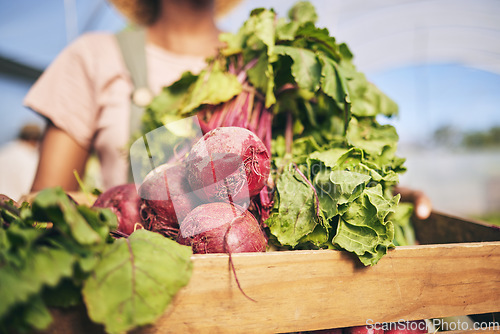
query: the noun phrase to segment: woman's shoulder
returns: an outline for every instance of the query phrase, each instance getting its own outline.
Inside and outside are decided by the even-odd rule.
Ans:
[[[125,76],[127,72],[124,64],[119,46],[114,33],[108,32],[86,32],[78,37],[69,45],[65,51],[69,58],[73,58],[84,70],[87,75],[97,81],[96,84],[102,83],[104,86],[110,80],[119,76]]]
[[[101,55],[105,55],[112,51],[117,52],[118,48],[115,36],[115,34],[110,32],[86,32],[76,38],[67,48],[74,52],[78,52],[84,54]]]

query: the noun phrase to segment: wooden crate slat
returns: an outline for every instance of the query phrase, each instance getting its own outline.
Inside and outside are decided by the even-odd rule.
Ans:
[[[179,292],[170,308],[154,327],[145,328],[139,333],[177,333],[182,332],[211,333],[264,332],[275,333],[341,327],[365,324],[367,319],[379,322],[420,319],[500,311],[500,242],[413,246],[401,247],[391,251],[374,267],[363,267],[347,253],[336,251],[305,251],[273,252],[265,254],[234,254],[233,259],[239,281],[243,289],[255,302],[249,300],[239,291],[229,267],[227,254],[193,255],[194,273],[188,286]]]

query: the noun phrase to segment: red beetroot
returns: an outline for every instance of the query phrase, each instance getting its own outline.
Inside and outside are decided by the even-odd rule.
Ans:
[[[4,194],[0,194],[0,203],[8,202],[12,201],[13,205],[17,207],[19,207],[19,203],[18,203],[8,196]]]
[[[423,320],[413,321],[393,323],[387,324],[388,328],[390,328],[385,330],[385,334],[424,334],[428,332],[426,322]]]
[[[173,164],[165,164],[160,166],[151,172],[144,180],[139,189],[139,194],[141,198],[140,212],[146,229],[157,232],[169,237],[176,237],[178,232],[179,224],[192,209],[198,205],[196,196],[192,192],[186,178],[186,170],[183,162],[177,162]]]
[[[254,133],[247,129],[239,127],[220,127],[207,132],[191,149],[186,163],[189,185],[201,199],[207,201],[226,201],[248,206],[249,199],[259,193],[266,183],[270,172],[270,155],[264,144]]]
[[[129,235],[137,229],[143,228],[141,218],[139,212],[140,202],[140,198],[137,192],[135,184],[123,184],[111,188],[99,195],[93,205],[95,207],[111,209],[116,215],[118,220],[118,226],[117,231],[121,232],[127,235]]]
[[[176,240],[181,244],[191,246],[194,253],[226,253],[251,252],[265,252],[267,244],[267,239],[254,216],[248,211],[242,208],[232,204],[223,202],[215,202],[201,205],[190,212],[182,222],[180,226],[180,232]]]
[[[384,329],[380,328],[376,329],[375,327],[371,326],[366,326],[362,325],[364,326],[356,326],[345,328],[343,329],[343,333],[346,334],[384,334]]]

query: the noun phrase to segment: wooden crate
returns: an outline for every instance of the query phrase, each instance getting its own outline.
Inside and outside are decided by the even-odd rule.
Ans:
[[[194,271],[189,284],[178,293],[170,307],[154,326],[149,326],[133,332],[142,334],[163,333],[281,333],[365,325],[369,319],[374,323],[415,320],[452,316],[500,312],[500,229],[480,222],[469,221],[434,212],[428,220],[415,222],[416,233],[421,245],[398,247],[392,250],[373,267],[364,267],[347,252],[327,250],[233,254],[232,258],[241,287],[254,301],[250,300],[239,291],[226,254],[193,255]],[[88,323],[86,319],[67,311],[58,311],[56,322],[48,333],[95,333],[103,330],[99,327]],[[474,331],[459,331],[455,333],[473,333]]]

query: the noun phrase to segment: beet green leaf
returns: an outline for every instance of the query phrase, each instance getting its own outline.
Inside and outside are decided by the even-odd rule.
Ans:
[[[164,311],[177,291],[188,283],[192,272],[191,247],[183,246],[159,234],[145,230],[137,230],[127,239],[119,239],[104,251],[100,262],[91,276],[86,280],[83,290],[84,298],[90,318],[94,321],[103,324],[109,333],[120,333],[139,326],[153,323]]]

